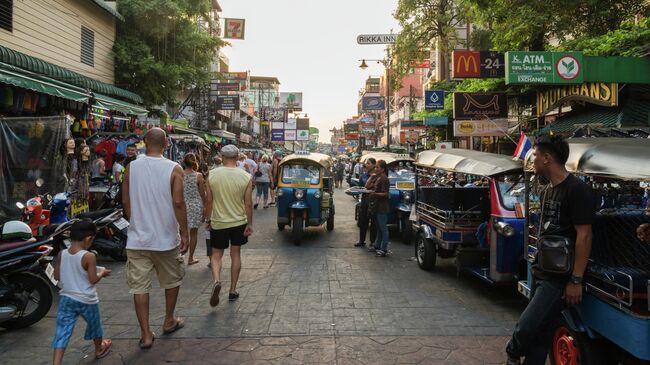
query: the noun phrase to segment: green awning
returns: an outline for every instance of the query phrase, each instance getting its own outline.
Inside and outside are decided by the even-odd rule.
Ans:
[[[577,110],[565,116],[558,118],[558,120],[540,130],[540,134],[546,134],[550,132],[557,133],[571,133],[578,129],[588,125],[595,128],[622,128],[645,127],[650,126],[650,101],[637,99],[632,99],[625,102],[621,107],[611,108],[596,106],[590,106],[584,110]]]
[[[142,103],[143,99],[138,95],[134,93],[100,81],[84,76],[81,74],[14,50],[0,45],[0,62],[21,68],[25,70],[86,89],[88,89],[96,93],[124,98],[136,103]]]
[[[130,115],[144,115],[148,114],[148,110],[139,106],[120,100],[112,98],[108,96],[100,94],[95,94],[95,104],[92,106],[112,111],[116,111],[124,113]]]
[[[16,67],[0,63],[0,82],[12,85],[26,89],[54,96],[79,102],[87,103],[89,95],[84,90],[73,85],[66,84],[53,79],[27,72],[22,72]]]

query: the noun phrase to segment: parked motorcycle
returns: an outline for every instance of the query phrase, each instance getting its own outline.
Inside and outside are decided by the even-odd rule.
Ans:
[[[49,284],[39,273],[41,269],[39,261],[50,253],[52,249],[50,245],[51,239],[43,241],[38,241],[32,237],[31,228],[23,222],[17,221],[9,221],[2,226],[2,232],[0,243],[0,326],[9,329],[15,329],[27,327],[37,322],[48,313],[53,301],[53,295]]]
[[[82,219],[87,218],[93,220],[97,227],[97,234],[91,248],[99,254],[110,257],[117,261],[126,261],[126,247],[129,223],[123,216],[123,212],[121,208],[112,208],[78,214],[75,218]]]

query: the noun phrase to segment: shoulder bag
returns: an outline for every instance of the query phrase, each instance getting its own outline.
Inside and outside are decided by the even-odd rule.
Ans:
[[[541,235],[538,240],[537,245],[537,268],[543,272],[556,275],[568,276],[572,274],[574,265],[575,247],[575,243],[570,238],[557,235]],[[545,201],[547,192],[545,190],[542,202],[542,212],[540,218],[540,226],[538,231],[541,232],[544,224]]]

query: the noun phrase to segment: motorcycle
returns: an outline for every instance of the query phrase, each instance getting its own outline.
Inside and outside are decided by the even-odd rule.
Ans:
[[[25,328],[37,322],[49,312],[53,301],[52,291],[47,281],[39,274],[41,270],[40,260],[51,253],[51,238],[41,242],[31,237],[31,228],[23,222],[15,221],[9,221],[2,226],[2,241],[0,241],[0,326],[9,329]],[[16,227],[31,238],[11,236]]]
[[[95,251],[99,254],[110,257],[116,261],[126,261],[126,247],[129,223],[123,216],[123,212],[121,208],[112,208],[83,213],[76,216],[76,219],[89,219],[93,220],[97,227],[97,235],[90,249]],[[69,241],[64,241],[68,247]]]

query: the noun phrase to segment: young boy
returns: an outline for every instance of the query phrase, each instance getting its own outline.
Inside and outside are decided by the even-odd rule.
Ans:
[[[96,231],[96,225],[91,220],[84,220],[72,224],[70,236],[72,242],[69,248],[60,252],[56,261],[54,276],[59,281],[60,293],[55,336],[52,343],[54,350],[54,365],[62,364],[65,349],[73,332],[77,318],[81,316],[87,323],[84,339],[94,341],[96,359],[104,358],[109,353],[112,343],[110,339],[103,339],[103,333],[101,319],[99,311],[99,301],[96,290],[95,285],[100,279],[109,275],[111,270],[96,267],[96,258],[94,254],[87,251],[93,242]]]

